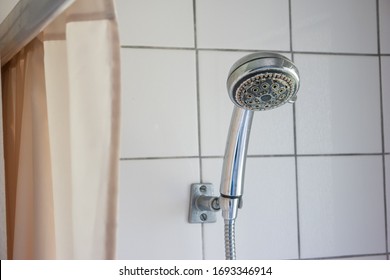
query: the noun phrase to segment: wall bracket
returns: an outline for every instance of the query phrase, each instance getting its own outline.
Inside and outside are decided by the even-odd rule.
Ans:
[[[220,210],[219,201],[219,197],[214,195],[214,188],[213,184],[209,183],[195,183],[191,185],[190,198],[190,202],[188,222],[191,223],[212,223],[216,222],[216,211]]]

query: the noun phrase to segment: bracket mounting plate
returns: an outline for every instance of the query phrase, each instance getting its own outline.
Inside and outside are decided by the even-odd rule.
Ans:
[[[201,196],[210,197],[210,199],[217,198],[214,195],[214,188],[213,184],[209,183],[196,183],[191,185],[190,198],[190,202],[188,222],[191,223],[216,223],[216,210],[212,209],[208,210],[200,209],[198,208],[197,201]]]

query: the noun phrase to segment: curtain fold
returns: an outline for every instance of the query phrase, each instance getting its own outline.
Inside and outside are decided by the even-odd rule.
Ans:
[[[116,210],[119,155],[120,78],[119,67],[119,43],[113,1],[103,0],[94,1],[78,0],[2,68],[2,88],[6,190],[7,238],[8,257],[14,259],[113,259],[115,254]]]

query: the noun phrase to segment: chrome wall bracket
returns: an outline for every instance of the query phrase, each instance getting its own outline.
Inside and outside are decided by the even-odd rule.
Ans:
[[[210,183],[205,183],[203,184],[199,183],[191,184],[189,215],[188,219],[189,223],[212,223],[216,222],[216,211],[220,210],[219,201],[219,197],[214,195],[214,186]]]

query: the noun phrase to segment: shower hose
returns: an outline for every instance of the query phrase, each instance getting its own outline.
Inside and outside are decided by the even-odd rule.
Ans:
[[[225,231],[224,235],[225,239],[225,259],[228,260],[234,260],[236,259],[235,240],[235,219],[225,219],[224,222],[224,227]]]

